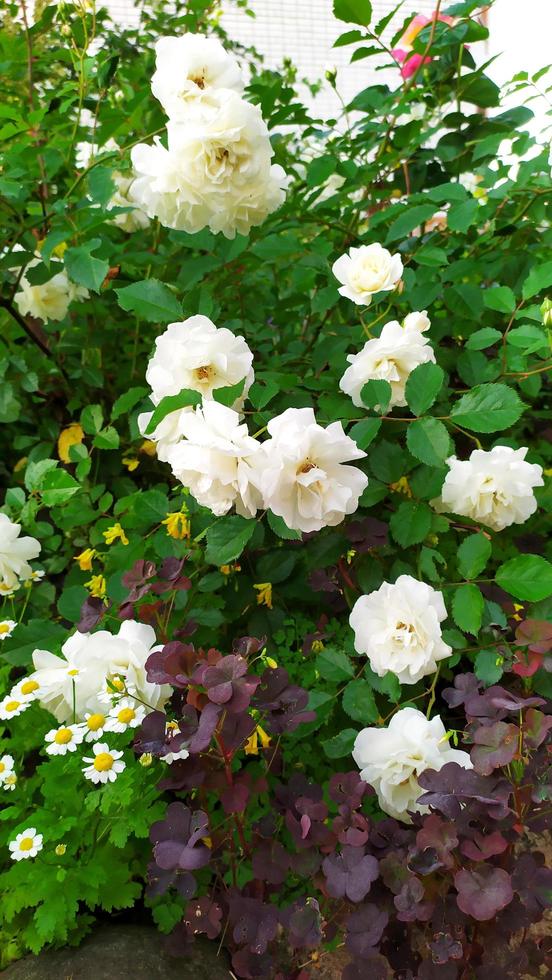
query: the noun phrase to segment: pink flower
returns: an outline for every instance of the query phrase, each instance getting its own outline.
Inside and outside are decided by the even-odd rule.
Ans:
[[[411,54],[413,43],[421,30],[436,19],[448,24],[453,24],[453,17],[434,13],[431,17],[421,14],[415,15],[399,41],[399,46],[391,51],[392,55],[401,66],[401,76],[406,79],[415,75],[421,65],[431,62],[432,58],[428,56],[424,57],[418,53]]]

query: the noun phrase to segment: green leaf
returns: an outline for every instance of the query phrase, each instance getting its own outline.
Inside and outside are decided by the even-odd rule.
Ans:
[[[523,413],[525,406],[515,391],[507,385],[498,383],[479,384],[461,398],[453,407],[450,417],[459,425],[475,432],[490,433],[505,429],[516,423]]]
[[[533,267],[523,284],[522,295],[524,300],[538,294],[552,285],[552,261],[548,261]]]
[[[436,364],[430,362],[417,366],[410,374],[406,383],[405,396],[409,407],[414,415],[421,415],[434,403],[443,383],[445,375],[443,369]]]
[[[373,689],[369,681],[362,679],[358,679],[350,682],[344,689],[342,699],[342,705],[345,712],[354,720],[364,724],[368,724],[376,722],[379,717],[379,712],[375,702]]]
[[[328,680],[338,682],[345,680],[354,676],[354,669],[349,659],[345,653],[335,647],[328,646],[316,657],[316,668],[321,676]]]
[[[92,290],[98,292],[109,270],[109,263],[105,260],[97,258],[91,254],[102,244],[101,239],[95,238],[81,246],[68,248],[64,255],[64,263],[71,280]]]
[[[153,433],[161,421],[169,414],[182,408],[189,406],[195,406],[201,403],[201,395],[196,391],[189,389],[184,389],[176,395],[171,395],[165,396],[154,410],[151,418],[145,430],[146,435]]]
[[[477,654],[475,661],[475,673],[478,679],[487,687],[497,683],[503,675],[502,658],[496,650],[488,649],[481,649]]]
[[[475,533],[468,536],[462,543],[458,549],[457,555],[459,572],[462,577],[468,579],[474,579],[483,571],[491,555],[492,547],[490,540],[482,533]]]
[[[253,534],[257,525],[256,520],[249,520],[237,515],[220,518],[207,532],[207,545],[205,553],[206,561],[217,566],[225,565],[239,557]]]
[[[364,26],[369,26],[372,15],[372,6],[370,0],[334,0],[333,6],[333,10],[335,17],[345,22],[358,24]]]
[[[447,227],[452,231],[463,233],[473,224],[479,211],[479,202],[472,198],[463,202],[453,205],[449,211],[447,223]]]
[[[483,291],[483,299],[484,305],[488,308],[502,313],[509,314],[514,311],[516,304],[515,296],[512,290],[506,286],[494,286]]]
[[[94,438],[93,443],[94,447],[103,450],[114,450],[118,448],[120,443],[119,435],[116,429],[111,426],[107,426],[98,433]]]
[[[467,341],[465,345],[467,349],[479,351],[487,348],[502,340],[502,336],[501,332],[493,328],[488,327],[484,327],[472,334]]]
[[[459,86],[458,95],[461,100],[474,104],[480,107],[487,108],[499,105],[500,101],[500,88],[487,76],[483,75],[481,71],[478,71],[462,76],[459,82]]]
[[[382,420],[378,418],[369,418],[360,422],[354,424],[348,432],[349,437],[355,442],[359,449],[366,450],[377,435],[382,425]]]
[[[165,323],[171,321],[177,321],[182,319],[182,309],[180,303],[166,285],[156,279],[149,279],[139,281],[128,286],[115,290],[119,305],[123,310],[135,313],[139,318],[156,323]]]
[[[95,435],[101,429],[103,422],[103,410],[101,406],[97,404],[86,405],[81,412],[80,419],[80,423],[82,427],[87,434]]]
[[[387,242],[400,238],[406,237],[412,231],[434,215],[436,208],[435,204],[422,204],[411,208],[401,209],[401,214],[390,226],[387,236]]]
[[[128,414],[140,400],[144,398],[149,391],[143,387],[133,387],[118,397],[114,403],[111,413],[111,419],[115,420],[124,414]]]
[[[361,388],[361,398],[366,407],[377,410],[382,414],[386,411],[392,396],[392,389],[390,383],[384,380],[370,380]]]
[[[232,407],[242,394],[245,386],[245,379],[243,379],[236,384],[232,386],[217,388],[213,390],[213,399],[227,407]]]
[[[498,585],[515,598],[532,602],[542,600],[552,595],[552,564],[544,558],[538,555],[526,554],[512,559],[502,564],[498,569],[496,575],[496,581]]]
[[[326,755],[331,759],[341,758],[351,755],[356,737],[358,733],[356,729],[345,729],[331,738],[322,741],[322,747]]]
[[[390,529],[393,537],[401,547],[405,547],[422,542],[431,530],[432,512],[427,504],[414,501],[403,501],[393,515],[390,522]]]
[[[454,621],[458,627],[464,631],[477,635],[481,626],[484,608],[484,599],[478,587],[475,584],[469,583],[456,588],[454,595],[452,605],[452,612]]]
[[[62,469],[52,469],[46,473],[42,482],[41,490],[42,502],[45,506],[50,507],[57,506],[65,502],[81,489],[80,485],[69,473]]]
[[[301,534],[299,531],[288,528],[283,519],[272,512],[273,511],[267,510],[267,517],[268,523],[274,533],[279,537],[285,540],[301,540]]]
[[[418,459],[430,466],[442,466],[449,455],[451,450],[451,441],[447,430],[442,421],[429,417],[416,420],[408,426],[407,435],[407,445],[410,452]]]

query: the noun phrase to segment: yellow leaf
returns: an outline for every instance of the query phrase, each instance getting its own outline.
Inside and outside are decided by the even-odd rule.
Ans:
[[[58,456],[62,462],[67,463],[71,462],[69,454],[70,447],[82,443],[84,438],[84,432],[80,424],[76,423],[72,423],[61,431],[59,436],[57,445],[58,449]]]

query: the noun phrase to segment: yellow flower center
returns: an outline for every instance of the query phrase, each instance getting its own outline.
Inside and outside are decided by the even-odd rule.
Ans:
[[[97,771],[101,772],[108,771],[112,768],[114,760],[112,754],[103,752],[97,755],[94,761],[94,767]]]
[[[117,717],[118,721],[124,724],[127,724],[135,718],[135,710],[129,707],[127,707],[122,709],[118,712]]]
[[[11,700],[6,703],[5,707],[8,712],[16,711],[20,706],[21,702],[20,702],[16,700]]]
[[[24,682],[21,686],[21,693],[25,695],[32,693],[39,688],[39,684],[33,680],[29,680]]]
[[[62,745],[68,743],[72,740],[73,734],[70,728],[60,728],[56,733],[54,739],[55,743]]]
[[[6,768],[6,765],[2,762],[0,760],[0,773],[4,772]]]
[[[72,677],[77,676],[78,676],[79,672],[79,669],[75,668],[68,670],[68,676]]]
[[[102,728],[105,722],[105,715],[99,713],[95,713],[90,715],[86,722],[88,728],[92,731],[96,731]]]
[[[26,852],[31,850],[33,846],[34,842],[33,838],[27,837],[21,840],[19,845],[19,849]]]
[[[199,367],[195,369],[195,374],[197,381],[202,382],[209,381],[214,373],[213,368],[209,365],[205,365]]]
[[[119,691],[124,690],[124,683],[122,679],[118,677],[110,678],[110,683],[111,687]]]
[[[0,623],[0,635],[2,635],[6,634],[10,632],[10,625],[7,623]]]

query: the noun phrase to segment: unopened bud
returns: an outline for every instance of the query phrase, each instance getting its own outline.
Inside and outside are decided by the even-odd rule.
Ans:
[[[153,761],[153,757],[151,753],[143,753],[139,758],[139,763],[144,767],[150,767]]]
[[[548,327],[552,327],[552,301],[550,298],[546,298],[543,302],[540,309],[544,326]]]
[[[62,843],[63,844],[58,844],[55,848],[55,854],[58,856],[62,856],[66,853],[67,847],[66,845]]]

